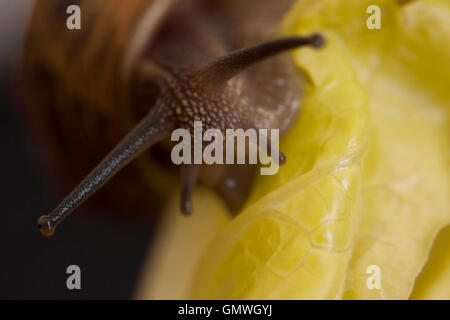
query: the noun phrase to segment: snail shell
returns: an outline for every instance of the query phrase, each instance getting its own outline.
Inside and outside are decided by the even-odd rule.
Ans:
[[[78,32],[65,29],[66,9],[74,1],[42,0],[37,3],[31,24],[24,56],[24,87],[29,98],[27,105],[30,115],[49,144],[60,168],[73,184],[89,171],[131,128],[136,127],[60,205],[51,216],[41,217],[39,224],[44,235],[51,235],[59,222],[132,159],[151,145],[159,143],[104,188],[103,196],[117,210],[125,209],[120,204],[125,204],[126,211],[145,212],[161,203],[161,194],[177,180],[171,170],[160,170],[172,167],[168,162],[168,153],[161,141],[173,128],[180,127],[192,130],[193,121],[199,119],[211,128],[253,128],[280,129],[281,134],[289,128],[299,109],[302,78],[287,55],[277,56],[258,64],[254,63],[286,50],[303,45],[321,46],[324,42],[317,34],[308,38],[288,38],[252,47],[248,46],[277,37],[277,25],[293,1],[249,0],[245,1],[215,0],[136,0],[124,2],[120,0],[86,0],[78,2],[82,13],[82,28]],[[251,183],[253,166],[215,166],[201,167],[201,180],[216,189],[233,210],[237,211],[245,200]],[[185,166],[182,210],[190,212],[189,197],[199,169]],[[150,171],[153,177],[146,177]]]

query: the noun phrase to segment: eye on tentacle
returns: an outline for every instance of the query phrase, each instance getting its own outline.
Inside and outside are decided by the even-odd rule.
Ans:
[[[55,229],[69,214],[79,206],[131,161],[147,149],[170,135],[171,131],[176,128],[186,126],[187,119],[181,116],[177,118],[178,109],[182,107],[174,96],[167,90],[163,90],[160,97],[148,114],[99,164],[56,208],[50,215],[39,217],[38,226],[43,236],[50,236],[54,233]],[[318,48],[324,46],[324,40],[319,34],[314,34],[308,37],[292,37],[282,38],[239,50],[222,57],[200,69],[192,73],[186,78],[180,78],[189,83],[176,83],[180,77],[173,77],[170,73],[154,65],[148,65],[146,72],[151,75],[156,75],[162,80],[169,91],[174,89],[193,88],[201,95],[210,91],[218,90],[226,82],[244,70],[256,63],[282,52],[302,46],[310,46]],[[183,170],[181,202],[181,211],[187,214],[192,212],[191,195],[200,170],[199,165],[184,165]],[[285,162],[285,156],[271,145],[271,141],[267,139],[269,156],[271,150],[276,150],[279,157],[275,160],[279,165]],[[240,122],[245,123],[247,119],[237,119],[238,121],[230,126],[231,129]],[[208,117],[212,115],[195,114],[199,118]],[[212,114],[217,110],[211,109]],[[241,117],[247,118],[248,114]]]

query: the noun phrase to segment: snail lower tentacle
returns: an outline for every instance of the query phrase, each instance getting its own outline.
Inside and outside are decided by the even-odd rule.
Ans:
[[[193,164],[189,165],[184,165],[182,169],[182,184],[181,199],[180,208],[182,213],[186,214],[190,214],[192,211],[192,204],[191,197],[195,184],[197,180],[200,168],[198,165]]]

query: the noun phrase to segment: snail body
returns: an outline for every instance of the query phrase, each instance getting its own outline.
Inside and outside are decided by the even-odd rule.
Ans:
[[[105,1],[79,1],[84,23],[80,31],[75,32],[60,27],[56,35],[44,35],[51,24],[59,24],[65,15],[66,1],[42,0],[37,6],[31,27],[24,62],[26,85],[32,96],[31,113],[41,120],[40,126],[55,142],[53,127],[62,137],[55,143],[60,154],[68,140],[75,158],[96,158],[121,137],[125,136],[60,204],[49,216],[41,216],[38,224],[42,233],[47,236],[53,234],[55,228],[62,220],[130,162],[152,146],[158,144],[154,151],[145,152],[145,160],[158,168],[158,162],[167,152],[166,141],[174,129],[183,128],[193,133],[193,121],[201,121],[207,129],[217,129],[224,133],[226,129],[279,129],[281,134],[288,130],[299,110],[302,78],[287,56],[270,57],[303,45],[321,47],[324,40],[318,35],[284,38],[263,42],[276,37],[276,26],[292,1],[217,1],[136,0],[128,2],[126,9],[119,0]],[[181,211],[191,213],[190,196],[198,176],[221,194],[230,207],[236,210],[242,205],[250,185],[254,166],[211,166],[183,165]],[[128,170],[133,189],[139,189],[140,172],[135,166],[133,174]],[[250,8],[258,8],[256,18],[251,20],[248,13]],[[281,152],[271,156],[282,164],[285,158]],[[63,139],[77,131],[80,138]],[[47,57],[45,50],[55,56]],[[80,153],[83,148],[90,151]]]

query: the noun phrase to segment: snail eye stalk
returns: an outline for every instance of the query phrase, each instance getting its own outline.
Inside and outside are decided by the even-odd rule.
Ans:
[[[67,216],[107,182],[124,167],[144,151],[153,145],[167,137],[171,132],[173,125],[166,114],[167,110],[159,100],[149,113],[96,167],[83,180],[49,215],[41,216],[38,221],[38,226],[42,234],[47,237],[52,236],[56,228]]]
[[[221,85],[249,67],[261,61],[283,52],[296,48],[307,46],[311,46],[315,48],[320,48],[324,46],[325,42],[324,38],[319,34],[314,34],[307,37],[290,37],[282,38],[266,42],[253,46],[235,51],[218,59],[207,65],[203,68],[193,73],[191,82],[194,86],[213,89],[217,86]]]
[[[277,148],[267,136],[264,136],[266,142],[267,140],[266,152],[273,160],[276,163],[280,165],[284,165],[285,164],[287,160],[285,155]],[[260,144],[258,144],[258,148],[260,148]]]

